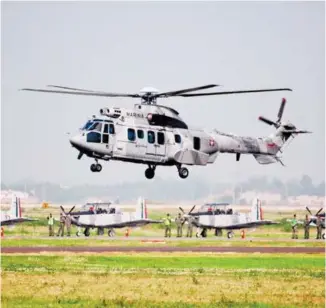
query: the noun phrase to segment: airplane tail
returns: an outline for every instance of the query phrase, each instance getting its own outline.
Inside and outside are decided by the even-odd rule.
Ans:
[[[12,216],[16,218],[20,218],[22,217],[22,213],[21,206],[20,198],[18,198],[14,195],[12,196],[11,207],[11,212]]]
[[[139,197],[137,203],[136,214],[136,218],[139,219],[147,219],[147,207],[145,199],[143,197]]]
[[[263,220],[263,212],[261,204],[261,200],[259,198],[255,198],[253,201],[252,207],[251,210],[251,217],[252,221],[259,221]]]

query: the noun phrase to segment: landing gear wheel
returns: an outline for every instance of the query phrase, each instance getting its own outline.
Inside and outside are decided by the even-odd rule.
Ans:
[[[188,177],[189,173],[189,170],[186,168],[183,167],[178,170],[178,171],[180,178],[184,179]]]
[[[89,228],[85,228],[84,234],[87,238],[88,237],[90,236],[90,232]]]
[[[97,171],[96,168],[96,164],[92,164],[90,167],[90,169],[92,172],[96,172]]]
[[[96,172],[100,172],[102,169],[102,165],[100,164],[96,164],[95,169],[96,167]]]
[[[154,169],[150,168],[147,168],[145,171],[145,176],[147,179],[151,179],[155,176],[155,172]]]
[[[231,238],[233,238],[234,234],[232,231],[227,233],[227,237],[230,239]]]
[[[109,237],[113,237],[115,234],[114,230],[110,229],[108,231],[108,235]]]
[[[208,237],[207,236],[207,229],[203,229],[201,233],[201,236],[204,238]]]

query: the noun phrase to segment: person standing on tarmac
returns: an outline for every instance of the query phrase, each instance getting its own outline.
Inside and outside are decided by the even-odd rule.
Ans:
[[[304,239],[309,239],[309,234],[310,224],[309,224],[310,222],[307,214],[304,221]]]
[[[316,239],[321,239],[322,230],[321,221],[321,217],[319,216],[317,216],[316,226],[317,228],[317,235]]]
[[[65,219],[65,224],[67,231],[67,236],[70,236],[71,228],[71,218],[70,214],[68,214]]]
[[[291,219],[292,235],[292,239],[298,239],[297,228],[298,223],[296,218],[296,214],[294,214],[294,216],[292,220]]]
[[[49,232],[49,236],[54,236],[54,217],[53,219],[52,214],[51,212],[48,218],[47,216],[48,222]]]
[[[193,223],[192,225],[193,220],[193,216],[189,215],[189,217],[187,219],[188,223],[187,230],[187,237],[192,237],[193,227]]]
[[[177,237],[182,237],[182,229],[184,220],[181,216],[181,213],[179,213],[177,217],[176,216],[175,220],[177,227]]]
[[[64,230],[65,222],[65,218],[63,214],[64,213],[60,213],[60,224],[59,229],[57,235],[57,236],[62,235],[60,236],[64,236]]]
[[[166,218],[164,218],[165,232],[165,237],[171,237],[171,228],[172,220],[169,213],[168,213]]]

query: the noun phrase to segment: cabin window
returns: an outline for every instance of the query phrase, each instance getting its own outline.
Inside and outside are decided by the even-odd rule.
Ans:
[[[144,137],[144,131],[142,130],[137,130],[137,136],[139,139],[143,139]]]
[[[105,124],[104,127],[103,133],[108,134],[109,133],[108,128],[108,124]]]
[[[200,150],[200,138],[198,137],[194,137],[193,141],[194,143],[194,149],[196,150]]]
[[[100,143],[101,141],[101,134],[96,132],[91,132],[87,134],[87,142],[94,143]]]
[[[148,143],[152,144],[155,143],[155,133],[152,131],[148,131]]]
[[[163,145],[164,143],[164,133],[160,132],[157,133],[158,140],[158,144]]]
[[[113,124],[109,124],[109,133],[111,134],[115,134],[115,129]]]
[[[175,143],[181,143],[181,136],[177,134],[174,135],[175,139]]]
[[[136,138],[135,131],[134,129],[128,128],[128,140],[131,141],[135,141]]]

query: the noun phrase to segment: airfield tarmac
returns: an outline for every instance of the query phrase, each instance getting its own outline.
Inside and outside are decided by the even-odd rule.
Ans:
[[[83,253],[87,252],[98,253],[121,252],[187,252],[232,253],[296,253],[324,253],[326,248],[320,247],[244,247],[213,247],[211,246],[207,247],[203,246],[199,247],[146,247],[133,246],[103,247],[90,247],[86,246],[80,247],[22,247],[15,246],[17,247],[3,247],[1,250],[2,253],[16,253],[14,254],[31,253],[56,252],[76,252]]]

